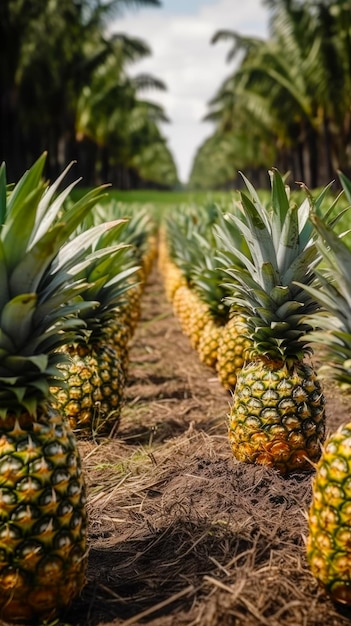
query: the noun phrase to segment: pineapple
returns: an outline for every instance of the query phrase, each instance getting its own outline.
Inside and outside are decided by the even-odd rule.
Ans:
[[[242,315],[234,313],[230,318],[225,325],[220,328],[218,337],[217,352],[216,369],[218,378],[223,387],[229,391],[234,391],[237,381],[237,376],[241,371],[247,357],[249,348],[251,347],[251,341],[247,335],[247,328],[245,319]]]
[[[221,326],[215,319],[211,318],[204,325],[198,344],[197,349],[200,361],[212,369],[216,368],[218,353],[218,348],[221,332]]]
[[[224,213],[220,218],[214,229],[217,253],[217,282],[221,287],[221,296],[222,316],[224,323],[218,331],[216,368],[218,380],[226,390],[233,392],[237,381],[237,377],[244,364],[251,342],[247,335],[246,319],[236,310],[235,303],[230,306],[227,301],[228,293],[233,291],[234,284],[227,285],[225,278],[226,271],[233,266],[233,262],[238,267],[244,268],[239,256],[250,258],[250,252],[245,239],[235,223],[235,216],[239,217],[238,207],[234,203],[231,210]],[[232,250],[236,251],[234,256]]]
[[[320,584],[335,602],[351,605],[351,438],[351,424],[349,421],[329,436],[316,469],[312,487],[312,501],[308,513],[307,557],[311,571]],[[320,303],[321,309],[314,316],[314,325],[319,329],[311,333],[310,340],[323,346],[322,366],[318,372],[320,377],[334,378],[343,390],[351,392],[351,249],[345,240],[317,215],[312,200],[311,205],[311,219],[318,234],[317,245],[322,256],[323,262],[316,272],[319,285],[304,287]],[[348,200],[351,201],[351,182],[344,175],[340,173],[341,182]]]
[[[81,316],[85,323],[85,337],[74,343],[69,343],[62,349],[70,355],[70,361],[59,366],[66,385],[54,386],[50,389],[53,400],[53,406],[65,416],[77,437],[85,437],[111,435],[117,430],[124,397],[124,391],[128,367],[128,344],[131,334],[126,325],[120,321],[121,314],[118,307],[125,299],[129,289],[133,286],[132,277],[138,270],[138,266],[133,265],[133,257],[129,254],[131,249],[123,244],[107,245],[110,241],[121,237],[120,232],[124,228],[125,220],[117,220],[109,225],[108,230],[102,232],[87,260],[81,274],[88,286],[81,293],[82,300],[97,302],[95,309],[83,310]],[[104,224],[89,229],[95,232],[104,228]],[[75,247],[75,239],[70,246]]]
[[[275,468],[283,474],[296,470],[309,470],[319,458],[325,435],[325,401],[320,382],[311,363],[304,359],[312,353],[308,340],[308,333],[312,328],[308,320],[319,308],[316,300],[297,284],[310,285],[315,278],[314,269],[320,258],[316,246],[312,225],[309,221],[309,203],[307,198],[299,205],[292,200],[281,175],[275,168],[271,173],[271,209],[264,207],[251,183],[244,177],[251,199],[245,193],[241,194],[243,218],[233,217],[250,249],[250,257],[238,256],[245,268],[235,266],[226,272],[233,278],[233,295],[230,302],[241,311],[247,326],[247,337],[252,343],[249,356],[237,378],[229,419],[229,439],[235,458],[241,461],[264,464]],[[318,211],[329,187],[326,187],[315,202]]]
[[[156,219],[153,214],[153,208],[149,205],[130,204],[126,205],[109,197],[108,201],[94,207],[94,213],[90,214],[84,225],[85,228],[103,223],[121,220],[125,222],[123,229],[123,242],[131,247],[135,263],[139,265],[137,273],[130,278],[130,285],[125,294],[124,302],[118,306],[117,314],[120,327],[125,326],[125,331],[133,335],[141,314],[141,300],[146,282],[158,252],[157,229]]]
[[[168,216],[161,228],[159,261],[164,280],[166,296],[168,300],[172,302],[175,315],[179,318],[182,330],[189,338],[192,347],[197,350],[205,326],[213,320],[212,306],[220,306],[220,303],[215,302],[219,289],[211,274],[212,267],[208,264],[214,249],[210,246],[213,241],[212,227],[216,220],[220,209],[215,205],[210,204],[204,207],[190,206],[181,207],[178,212]]]
[[[351,423],[349,422],[330,435],[325,445],[313,479],[313,497],[308,513],[307,559],[312,573],[334,602],[351,605],[351,464]]]
[[[80,457],[72,431],[61,415],[50,407],[49,387],[60,378],[57,366],[67,356],[56,351],[67,339],[71,340],[81,332],[83,323],[77,316],[78,311],[92,307],[93,303],[80,301],[79,293],[86,286],[79,276],[86,243],[78,238],[76,254],[69,259],[65,253],[65,242],[95,202],[102,190],[93,190],[64,213],[63,204],[73,184],[57,195],[57,190],[66,171],[50,186],[41,179],[47,154],[43,154],[13,187],[7,187],[5,163],[0,167],[0,270],[1,274],[0,307],[0,620],[28,623],[51,620],[79,594],[85,582],[87,555],[85,490]],[[59,252],[61,261],[55,265]]]
[[[158,267],[163,279],[165,292],[167,300],[172,303],[174,295],[179,287],[188,284],[182,271],[172,259],[168,249],[166,231],[165,227],[163,224],[160,229],[158,260]]]
[[[187,285],[183,285],[178,288],[174,296],[173,303],[173,311],[178,318],[183,332],[190,340],[190,342],[193,348],[197,348],[200,338],[202,329],[210,318],[210,315],[208,307],[204,302],[202,302],[195,290]]]
[[[209,366],[215,369],[217,363],[218,343],[221,335],[221,331],[227,321],[229,314],[229,308],[225,305],[224,298],[226,292],[223,286],[224,274],[222,268],[217,265],[215,242],[198,235],[198,252],[194,257],[194,262],[191,269],[191,281],[193,286],[193,290],[198,296],[200,302],[202,302],[204,313],[198,321],[195,319],[193,323],[197,333],[198,337],[197,341],[192,343],[198,352],[200,361]],[[195,310],[192,315],[195,317]]]

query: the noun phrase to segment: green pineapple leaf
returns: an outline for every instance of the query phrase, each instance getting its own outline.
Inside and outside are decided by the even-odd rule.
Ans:
[[[271,180],[271,201],[274,214],[279,216],[279,221],[280,227],[275,229],[273,233],[274,239],[274,244],[276,248],[281,239],[281,235],[284,225],[287,213],[291,210],[288,195],[288,189],[285,184],[283,178],[276,168],[273,168],[268,172]]]
[[[0,226],[4,223],[7,211],[7,191],[6,170],[6,166],[4,162],[0,165]]]
[[[0,311],[10,297],[9,292],[9,279],[7,269],[5,253],[2,241],[1,240],[1,234],[0,237],[0,283],[1,287],[0,292]]]
[[[36,239],[40,238],[52,225],[57,217],[58,213],[62,210],[65,201],[73,189],[80,181],[80,179],[75,180],[69,185],[59,194],[57,193],[59,186],[75,162],[71,162],[51,185],[47,187],[45,193],[38,204],[36,215],[35,228],[34,226],[31,240],[32,246]]]
[[[14,349],[21,352],[22,349],[31,331],[33,316],[35,312],[37,301],[37,296],[34,292],[27,294],[21,294],[13,298],[5,304],[1,312],[0,319],[0,324],[2,331],[6,334],[10,335],[14,325],[18,328],[14,338],[16,342]]]
[[[233,218],[238,227],[246,240],[250,250],[257,271],[259,272],[263,263],[270,263],[276,272],[277,270],[277,262],[274,248],[271,244],[271,235],[267,215],[262,220],[262,206],[259,211],[257,208],[246,195],[242,192],[241,197],[243,208],[245,215],[246,223],[235,216]]]
[[[45,185],[42,180],[43,171],[46,162],[47,154],[45,151],[30,168],[30,169],[26,171],[17,183],[9,195],[7,203],[6,221],[15,218],[18,213],[24,214],[22,208],[26,203],[28,195],[30,195],[34,192],[40,191],[42,194],[45,188]]]
[[[351,204],[351,181],[342,171],[338,170],[338,175],[344,191],[348,202]]]

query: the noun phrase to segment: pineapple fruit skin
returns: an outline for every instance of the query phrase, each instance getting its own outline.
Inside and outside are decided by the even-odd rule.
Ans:
[[[23,623],[55,618],[63,609],[68,607],[84,586],[87,561],[87,540],[86,536],[87,518],[85,503],[85,486],[77,444],[70,428],[54,410],[44,408],[34,421],[25,411],[18,415],[8,412],[6,419],[2,419],[0,441],[0,616],[2,620]]]
[[[308,562],[312,573],[319,583],[334,601],[341,604],[351,605],[351,422],[348,422],[328,437],[314,475],[312,485],[312,501],[308,513],[308,535],[306,545]]]
[[[223,326],[218,323],[213,319],[210,319],[205,325],[202,331],[197,348],[200,361],[215,370],[216,366],[218,353],[218,346]]]
[[[127,373],[127,367],[111,344],[103,344],[99,346],[89,346],[73,345],[66,347],[71,357],[69,364],[60,366],[66,384],[66,388],[56,387],[51,388],[53,406],[64,415],[77,438],[85,438],[109,436],[118,429],[121,411],[124,403],[124,391]]]
[[[290,368],[285,364],[258,359],[245,365],[238,376],[228,423],[230,444],[236,460],[252,463],[257,463],[276,468],[283,475],[295,470],[312,470],[312,464],[320,458],[321,446],[325,437],[325,400],[314,369],[308,364],[301,362]]]
[[[248,355],[248,352],[252,344],[245,334],[247,330],[244,317],[240,315],[235,315],[221,328],[218,340],[216,365],[217,377],[224,388],[229,391],[234,391],[237,381],[238,374],[240,373]]]
[[[197,298],[195,292],[187,285],[183,285],[178,288],[174,294],[173,301],[173,311],[175,315],[179,320],[182,332],[188,337],[190,336],[190,322],[192,314],[193,307],[195,307],[197,302]]]

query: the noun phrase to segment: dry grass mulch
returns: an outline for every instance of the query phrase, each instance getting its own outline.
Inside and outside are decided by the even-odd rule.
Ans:
[[[311,497],[311,473],[293,474],[285,479],[269,468],[238,463],[233,458],[227,439],[226,420],[230,399],[210,369],[202,365],[180,328],[164,295],[160,277],[155,269],[151,274],[143,299],[142,316],[133,340],[125,406],[119,430],[114,438],[80,444],[88,486],[89,531],[90,547],[87,585],[62,622],[74,626],[126,626],[146,624],[150,626],[343,626],[351,623],[351,610],[335,606],[319,587],[310,572],[305,557],[306,513]],[[351,399],[343,395],[331,384],[326,390],[329,431],[347,419]]]

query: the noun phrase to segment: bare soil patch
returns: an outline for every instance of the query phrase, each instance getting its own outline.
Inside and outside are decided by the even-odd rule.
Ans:
[[[212,370],[201,364],[166,300],[158,271],[153,269],[143,296],[142,315],[131,346],[126,402],[118,432],[114,438],[80,444],[88,486],[89,532],[90,548],[87,586],[61,622],[75,626],[123,626],[147,624],[151,626],[287,626],[343,626],[351,623],[351,611],[334,605],[324,594],[310,573],[305,556],[306,512],[311,496],[311,473],[297,473],[284,478],[269,468],[238,463],[233,457],[227,440],[226,417],[231,397],[221,386]],[[351,400],[331,383],[325,387],[329,431],[348,420]]]

